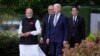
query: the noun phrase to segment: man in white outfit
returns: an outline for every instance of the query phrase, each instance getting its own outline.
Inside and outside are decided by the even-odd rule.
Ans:
[[[35,19],[35,17],[33,15],[33,10],[31,8],[27,8],[25,12],[25,16],[22,20],[19,27],[18,34],[20,35],[20,39],[19,46],[20,56],[46,56],[40,48],[38,44],[38,36],[37,35],[41,34],[41,28],[39,20]]]

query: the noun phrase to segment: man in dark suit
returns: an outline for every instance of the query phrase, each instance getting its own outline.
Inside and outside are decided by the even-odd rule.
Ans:
[[[81,43],[81,41],[85,39],[85,25],[84,18],[78,15],[79,11],[79,8],[77,7],[72,7],[71,12],[72,16],[70,17],[69,18],[69,32],[70,40],[69,41],[70,47],[74,47],[75,43]]]
[[[66,19],[67,19],[61,12],[61,5],[59,4],[54,4],[54,11],[55,15],[53,16],[52,17],[50,21],[50,23],[48,27],[49,31],[48,32],[48,37],[46,42],[48,43],[46,44],[50,44],[51,48],[51,51],[52,55],[50,56],[62,56],[62,51],[63,45],[67,43],[67,28],[66,23],[67,25]]]
[[[48,28],[47,30],[49,22],[51,17],[54,13],[53,9],[53,5],[49,5],[48,8],[48,13],[43,19],[42,32],[42,37],[40,42],[43,43],[42,46],[43,51],[48,55],[49,47],[46,43],[47,34]]]
[[[54,14],[53,7],[53,5],[49,5],[48,8],[48,14],[43,18],[43,22],[42,31],[42,37],[44,38],[48,37],[46,36],[47,34],[47,30],[48,24],[52,15]]]

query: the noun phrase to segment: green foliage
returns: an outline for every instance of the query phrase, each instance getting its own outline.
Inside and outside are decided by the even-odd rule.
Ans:
[[[91,11],[91,7],[90,7],[84,6],[86,7],[79,7],[80,9],[80,13],[79,14],[83,17],[84,17],[85,21],[85,25],[86,29],[85,27],[86,35],[86,36],[89,35],[90,29],[90,14],[92,10]]]
[[[30,7],[34,9],[34,13],[40,15],[38,16],[43,17],[44,16],[46,11],[48,10],[46,10],[48,6],[48,5],[56,3],[59,3],[63,6],[67,6],[65,5],[70,6],[74,6],[72,5],[81,6],[95,6],[93,7],[98,6],[96,7],[100,6],[99,0],[90,0],[92,1],[88,0],[0,0],[0,12],[3,13],[1,12],[11,14],[18,13],[22,13],[23,14],[25,9],[28,7]]]
[[[19,55],[18,44],[19,39],[17,34],[14,33],[16,32],[7,31],[5,32],[0,32],[0,56],[19,56],[18,53]]]
[[[71,6],[66,6],[62,7],[62,14],[63,12],[66,16],[70,16],[71,14]]]
[[[37,17],[44,18],[42,17],[46,15],[44,14],[46,14],[48,5],[56,3],[59,3],[63,6],[67,6],[65,5],[70,6],[74,6],[72,5],[81,6],[87,6],[98,7],[100,5],[99,0],[90,0],[92,1],[88,0],[84,1],[86,0],[0,0],[0,14],[5,14],[5,13],[14,15],[15,14],[24,14],[24,12],[27,7],[31,7],[34,11],[34,15],[38,16],[37,15],[39,16]],[[68,12],[69,14],[69,11]]]
[[[82,42],[80,44],[76,43],[75,46],[76,47],[70,48],[69,44],[67,44],[63,47],[65,47],[63,50],[63,56],[100,56],[100,43],[90,42],[91,41],[82,40]],[[95,38],[93,37],[95,36],[91,35],[88,37]],[[99,41],[100,41],[100,40],[99,39]]]
[[[90,34],[86,39],[87,41],[91,41],[95,42],[96,40],[96,36],[92,34]]]

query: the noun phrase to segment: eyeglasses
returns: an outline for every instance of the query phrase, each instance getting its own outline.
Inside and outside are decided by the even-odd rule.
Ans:
[[[49,9],[47,10],[51,10],[53,9]]]

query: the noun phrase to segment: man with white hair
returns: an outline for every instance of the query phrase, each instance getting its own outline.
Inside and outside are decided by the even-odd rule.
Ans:
[[[35,19],[35,17],[33,17],[33,10],[31,8],[27,8],[25,12],[25,16],[22,20],[19,27],[18,34],[20,35],[20,39],[19,46],[20,56],[45,56],[45,55],[40,48],[38,44],[38,38],[37,34],[38,36],[41,32],[41,29],[39,20]]]
[[[65,45],[67,43],[68,31],[67,27],[68,28],[67,26],[68,22],[67,21],[67,17],[64,16],[61,12],[61,5],[59,4],[54,4],[54,14],[56,15],[52,16],[52,17],[49,24],[48,29],[49,29],[48,34],[47,40],[46,41],[48,45],[50,42],[52,56],[62,56],[62,51],[63,45]]]

